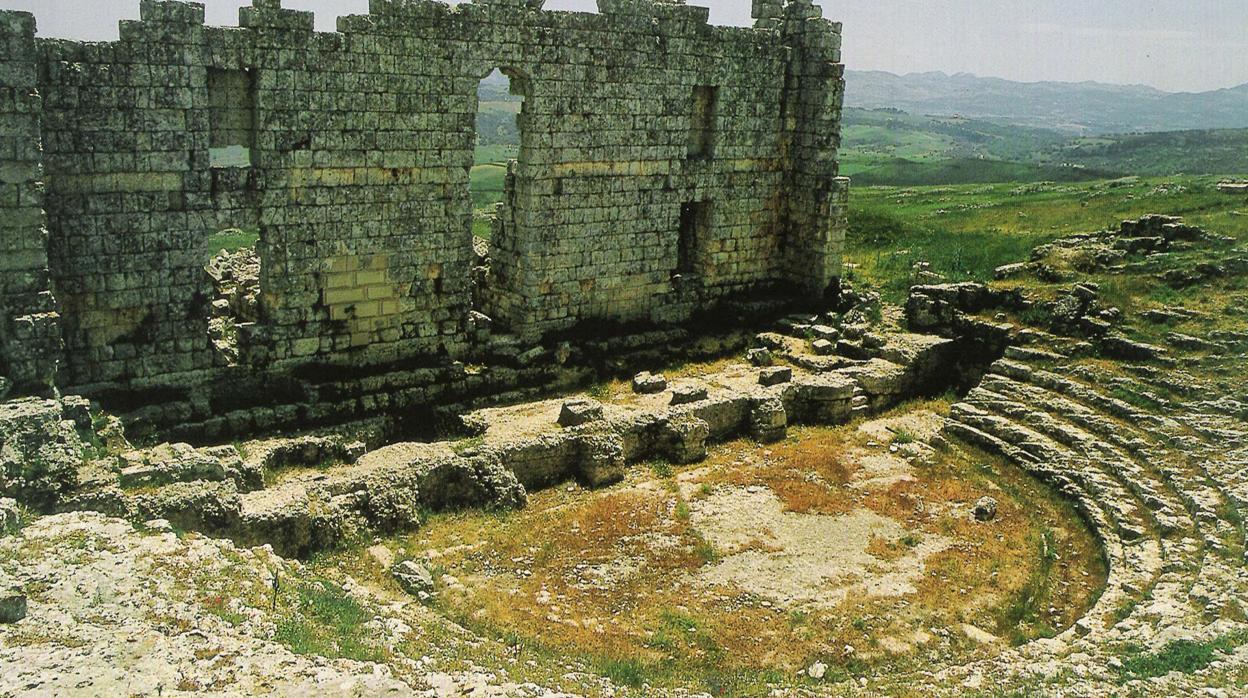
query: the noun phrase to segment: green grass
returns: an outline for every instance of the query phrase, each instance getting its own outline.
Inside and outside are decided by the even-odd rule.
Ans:
[[[495,205],[503,200],[508,161],[518,157],[518,147],[514,145],[495,145],[477,145],[474,156],[474,166],[470,171],[470,188],[474,211],[472,230],[474,236],[489,240],[493,235],[492,219]]]
[[[904,445],[913,443],[918,439],[908,430],[903,428],[895,431],[892,441],[892,443],[899,445]]]
[[[848,273],[850,280],[860,279],[879,287],[889,301],[902,302],[907,294],[913,264],[924,260],[950,281],[988,281],[997,266],[1027,259],[1032,248],[1061,236],[1117,226],[1120,221],[1152,213],[1184,216],[1189,223],[1248,242],[1248,216],[1241,215],[1248,202],[1216,192],[1217,176],[1163,178],[1135,178],[1077,183],[1011,183],[918,187],[854,187],[851,192],[846,261],[855,265]]]
[[[928,161],[918,161],[901,158],[880,161],[856,174],[855,179],[861,186],[888,185],[930,185],[1008,182],[1029,182],[1052,181],[1075,182],[1102,179],[1114,176],[1111,171],[1068,166],[969,158]]]
[[[1042,613],[1049,607],[1049,598],[1052,591],[1050,579],[1053,566],[1057,559],[1056,550],[1051,532],[1045,529],[1034,543],[1036,550],[1036,557],[1041,563],[1018,593],[999,611],[997,616],[998,632],[1005,632],[1014,646],[1025,644],[1036,636],[1050,637],[1055,633]]]
[[[222,251],[233,252],[243,248],[252,247],[258,243],[259,235],[258,231],[248,231],[237,229],[226,229],[209,236],[207,246],[210,256],[214,256]]]
[[[475,150],[474,155],[474,165],[493,164],[500,164],[505,165],[508,160],[518,159],[519,146],[511,145],[478,145]]]
[[[1156,678],[1174,672],[1189,674],[1205,669],[1223,653],[1232,651],[1248,642],[1248,632],[1242,631],[1204,641],[1176,640],[1167,644],[1159,650],[1153,652],[1138,646],[1131,647],[1123,658],[1120,673],[1123,680]]]
[[[1248,129],[1226,129],[1220,130],[1185,131],[1133,134],[1077,139],[1041,156],[1053,161],[1076,162],[1092,168],[1103,168],[1145,175],[1164,175],[1182,172],[1190,174],[1216,174],[1221,172],[1242,171],[1246,166],[1245,155],[1248,151]]]
[[[334,658],[346,658],[361,661],[383,661],[387,652],[364,627],[372,618],[372,614],[339,587],[325,580],[315,579],[308,582],[301,582],[292,590],[279,592],[279,605],[283,613],[276,625],[275,639],[296,654],[311,654]]]
[[[634,688],[641,688],[645,683],[651,671],[646,665],[636,659],[630,658],[626,659],[609,659],[598,662],[597,668],[600,674],[617,684]]]
[[[912,114],[894,109],[846,109],[843,116],[842,174],[859,177],[859,184],[946,184],[980,182],[1056,180],[1077,182],[1095,177],[1095,172],[1117,172],[1148,176],[1167,176],[1179,174],[1216,174],[1248,170],[1248,129],[1197,130],[1076,137],[1064,131],[980,119]]]

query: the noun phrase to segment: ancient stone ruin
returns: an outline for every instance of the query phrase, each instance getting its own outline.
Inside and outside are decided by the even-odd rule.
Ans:
[[[969,695],[1239,695],[1248,680],[1248,392],[1248,249],[1210,217],[1151,215],[1048,237],[1029,256],[950,284],[939,264],[896,251],[903,287],[872,290],[843,258],[848,182],[837,176],[841,100],[840,29],[807,0],[755,0],[753,28],[709,26],[707,10],[675,0],[599,0],[599,14],[544,11],[541,0],[371,0],[369,14],[339,18],[337,33],[315,32],[312,15],[260,0],[241,10],[239,27],[207,27],[199,3],[143,0],[140,20],[123,22],[118,42],[88,43],[38,37],[32,15],[0,10],[0,578],[0,695],[372,695],[647,698]],[[481,79],[498,69],[522,97],[518,159],[509,162],[490,240],[474,237],[470,180]],[[217,243],[256,230],[255,246]]]
[[[140,21],[122,21],[118,42],[90,43],[37,37],[34,18],[18,11],[1,14],[4,96],[3,280],[0,284],[0,370],[20,393],[43,393],[55,388],[103,400],[137,422],[198,427],[205,434],[339,419],[377,409],[379,399],[404,408],[474,391],[453,363],[551,345],[552,338],[602,336],[608,327],[669,327],[743,299],[824,296],[839,275],[847,182],[836,175],[842,88],[839,25],[824,20],[809,0],[755,2],[755,28],[709,26],[708,9],[652,0],[601,0],[599,14],[542,11],[540,2],[492,0],[453,6],[422,0],[372,0],[368,15],[341,17],[335,33],[315,32],[312,13],[283,9],[279,0],[257,0],[240,11],[240,27],[207,27],[199,3],[143,0]],[[468,170],[473,161],[477,81],[500,68],[524,96],[520,155],[509,171],[482,287],[475,289]],[[217,291],[206,269],[209,236],[225,228],[258,229],[259,286],[254,317],[236,317],[228,352],[210,330]],[[376,380],[347,379],[324,385],[347,370]]]

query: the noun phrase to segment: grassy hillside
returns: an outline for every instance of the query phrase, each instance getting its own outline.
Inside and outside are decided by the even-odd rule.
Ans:
[[[872,110],[846,109],[844,118],[841,173],[854,178],[858,186],[948,184],[1018,181],[1085,181],[1122,175],[1165,176],[1177,174],[1217,174],[1248,171],[1248,129],[1167,132],[1071,138],[1060,132],[963,118],[918,116],[891,109]]]
[[[1140,175],[1163,175],[1180,173],[1197,174],[1213,174],[1248,171],[1248,129],[1164,132],[1081,138],[1036,156],[1053,162],[1076,163],[1089,168],[1109,169]]]
[[[862,110],[849,108],[843,112],[843,140],[855,154],[886,159],[901,158],[914,160],[972,158],[986,157],[1003,160],[1026,160],[1035,152],[1063,144],[1069,140],[1068,135],[1058,131],[1000,124],[991,121],[952,117],[935,117],[915,115],[895,109]]]
[[[846,104],[858,108],[899,108],[915,114],[957,115],[1065,131],[1075,135],[1194,129],[1248,128],[1248,85],[1200,93],[1168,93],[1144,86],[1049,82],[1025,83],[965,74],[949,75],[933,72],[900,76],[876,71],[848,71],[847,76]]]
[[[1122,220],[1152,213],[1184,216],[1189,222],[1226,235],[1248,239],[1248,200],[1216,192],[1217,176],[1168,178],[1137,178],[1079,183],[1000,184],[920,187],[865,187],[856,189],[851,196],[847,259],[852,264],[848,276],[881,286],[892,301],[902,301],[908,286],[908,272],[916,262],[925,261],[952,281],[988,280],[996,266],[1026,258],[1032,247],[1065,235],[1115,226]]]
[[[1013,162],[985,159],[958,159],[921,162],[900,159],[883,162],[877,162],[853,175],[854,183],[858,186],[899,185],[904,186],[1014,182],[1022,183],[1048,181],[1075,182],[1111,178],[1113,173],[1080,167]]]

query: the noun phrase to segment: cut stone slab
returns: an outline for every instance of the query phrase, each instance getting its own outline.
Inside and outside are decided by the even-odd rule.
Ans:
[[[635,375],[632,382],[632,388],[635,393],[642,394],[655,394],[660,393],[667,389],[668,384],[666,378],[661,374],[652,374],[648,372],[642,372]]]
[[[792,381],[793,373],[791,367],[773,367],[762,370],[759,374],[758,381],[760,385],[767,387],[778,385]]]
[[[699,402],[708,398],[708,391],[705,386],[685,383],[672,387],[672,393],[671,405],[675,406]]]
[[[810,332],[816,339],[834,342],[840,337],[840,332],[836,328],[826,325],[818,324],[810,327]]]
[[[827,339],[817,339],[812,344],[812,348],[817,355],[822,356],[828,356],[832,355],[836,352],[837,344]]]
[[[600,403],[586,399],[567,401],[562,406],[558,422],[562,427],[573,427],[603,419],[603,409]]]
[[[757,401],[752,407],[750,415],[750,431],[754,438],[762,443],[774,443],[785,438],[787,431],[787,414],[783,402],[777,397],[771,397]]]

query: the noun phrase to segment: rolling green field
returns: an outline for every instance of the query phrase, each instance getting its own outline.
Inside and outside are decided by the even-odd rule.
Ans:
[[[1131,175],[1154,176],[1215,174],[1248,170],[1248,129],[1167,132],[1076,137],[1064,132],[977,119],[915,115],[892,109],[867,110],[847,108],[844,113],[841,173],[855,178],[859,185],[900,185],[963,184],[1014,181],[1027,182],[1050,181],[1077,182]]]
[[[474,234],[488,238],[489,229],[484,220],[485,216],[492,213],[494,205],[502,200],[508,160],[516,158],[518,153],[518,147],[509,145],[483,145],[477,147],[475,154],[475,164],[470,173],[471,190],[475,214],[474,219]]]
[[[851,190],[847,261],[851,265],[846,276],[879,288],[893,303],[903,301],[909,285],[909,272],[916,262],[925,261],[951,281],[988,281],[997,266],[1026,259],[1032,247],[1068,234],[1116,227],[1120,221],[1152,213],[1178,215],[1214,233],[1248,240],[1248,199],[1217,193],[1218,176],[1180,176],[1163,178],[1130,178],[1079,183],[1014,183],[913,187],[859,187]]]

